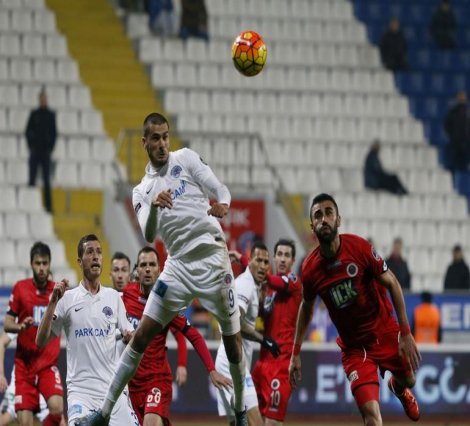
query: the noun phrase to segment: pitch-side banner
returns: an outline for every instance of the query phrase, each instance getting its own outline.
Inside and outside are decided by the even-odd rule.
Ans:
[[[470,376],[468,372],[470,361],[470,352],[463,352],[459,347],[452,350],[441,349],[437,350],[424,348],[422,352],[423,362],[417,373],[417,381],[414,390],[424,415],[463,415],[470,414]],[[298,390],[294,392],[289,405],[289,413],[305,415],[332,414],[349,415],[357,410],[341,365],[339,350],[333,348],[322,350],[303,350],[302,355],[302,383]],[[184,414],[197,413],[216,413],[216,391],[210,383],[201,361],[197,357],[194,351],[189,351],[188,382],[183,388],[174,387],[174,399],[171,412]],[[391,394],[386,385],[389,372],[381,384],[381,409],[384,414],[397,415],[404,415],[400,402]],[[168,350],[173,363],[176,359],[174,350]],[[216,352],[212,351],[214,358]],[[258,356],[255,352],[254,359]]]

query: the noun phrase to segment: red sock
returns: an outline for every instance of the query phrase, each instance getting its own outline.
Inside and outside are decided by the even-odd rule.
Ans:
[[[56,415],[50,414],[44,419],[43,424],[43,426],[60,426],[61,418],[61,416],[60,415]]]

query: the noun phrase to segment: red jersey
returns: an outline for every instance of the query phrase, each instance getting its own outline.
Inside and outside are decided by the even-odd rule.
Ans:
[[[343,234],[340,237],[340,247],[334,258],[326,258],[320,253],[319,246],[307,256],[302,266],[303,298],[308,301],[313,301],[317,295],[321,297],[328,309],[331,318],[339,333],[338,344],[346,346],[361,346],[375,340],[383,333],[399,329],[398,325],[393,314],[393,309],[385,288],[376,280],[380,275],[388,270],[386,263],[377,253],[368,241],[355,235]]]
[[[162,378],[172,377],[171,369],[166,354],[166,342],[168,331],[171,330],[177,340],[181,343],[181,339],[185,342],[184,335],[188,338],[198,353],[202,358],[209,372],[215,369],[212,359],[203,338],[196,329],[192,326],[184,315],[179,315],[174,318],[162,332],[156,336],[147,347],[139,366],[134,376],[129,383],[129,388],[130,392],[146,392],[149,388],[156,387]],[[147,300],[141,291],[139,283],[133,282],[127,285],[123,291],[123,301],[126,308],[128,319],[136,330],[142,316]],[[184,352],[184,360],[179,357],[178,365],[186,365],[186,352]]]
[[[19,324],[27,317],[31,317],[35,320],[32,326],[18,334],[17,345],[17,349],[15,353],[15,365],[24,366],[29,371],[37,373],[43,369],[57,364],[60,351],[60,336],[51,338],[47,345],[43,348],[39,348],[35,343],[38,327],[49,302],[50,296],[54,287],[54,281],[49,281],[44,289],[39,290],[35,285],[32,278],[19,281],[14,285],[10,298],[8,314],[16,318]]]
[[[302,285],[297,276],[293,272],[286,275],[279,275],[267,278],[269,285],[262,308],[262,317],[264,321],[265,334],[275,340],[281,349],[281,353],[279,358],[275,358],[268,349],[261,347],[260,355],[259,359],[263,361],[267,360],[276,361],[284,358],[290,359],[295,336],[296,324],[299,306],[302,299]]]

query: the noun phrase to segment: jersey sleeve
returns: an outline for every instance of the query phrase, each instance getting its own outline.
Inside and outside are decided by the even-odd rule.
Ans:
[[[9,305],[7,314],[12,315],[10,316],[18,317],[20,312],[21,306],[21,295],[20,286],[17,284],[14,285],[9,301]]]
[[[65,321],[66,314],[65,305],[65,300],[63,296],[58,302],[55,309],[53,317],[51,329],[52,333],[56,336],[59,336]]]
[[[309,270],[309,264],[310,256],[304,260],[302,265],[301,272],[301,282],[303,294],[303,299],[307,301],[314,301],[318,293],[315,291],[315,286],[313,280],[310,275]]]
[[[230,205],[231,199],[230,193],[227,187],[219,181],[212,170],[196,152],[187,148],[185,150],[185,158],[187,162],[188,169],[191,173],[195,180],[209,196],[214,197],[217,201],[219,203]]]
[[[383,258],[375,249],[370,243],[364,240],[362,246],[362,252],[365,259],[366,263],[370,270],[373,276],[378,277],[388,270],[388,266]]]
[[[177,365],[187,367],[187,347],[186,340],[182,331],[179,327],[174,326],[173,323],[170,326],[170,330],[174,336],[177,344],[177,352],[178,356]]]
[[[142,234],[145,235],[145,230],[147,222],[150,212],[150,205],[148,201],[142,192],[141,185],[139,185],[133,189],[132,201],[134,210],[137,217]]]
[[[300,281],[295,273],[291,272],[284,275],[275,275],[268,273],[267,276],[268,285],[274,290],[290,294],[297,290],[301,285]]]

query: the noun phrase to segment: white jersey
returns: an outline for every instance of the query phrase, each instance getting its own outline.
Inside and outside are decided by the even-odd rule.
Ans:
[[[109,381],[113,377],[120,354],[117,350],[116,339],[116,329],[133,331],[132,327],[127,318],[125,308],[120,295],[116,290],[101,285],[97,294],[93,295],[80,283],[76,288],[66,291],[57,304],[52,323],[53,334],[58,335],[63,327],[66,336],[67,366],[67,391],[69,399],[72,394],[79,394],[83,397],[102,398],[106,393]]]
[[[245,268],[247,269],[235,279],[234,283],[238,299],[238,307],[245,312],[245,322],[254,328],[258,314],[259,306],[259,298],[258,287],[253,277],[249,268]],[[254,346],[256,342],[242,338],[243,351],[244,349],[245,362],[248,372],[250,371]],[[219,356],[221,363],[226,365],[228,370],[229,363],[222,339],[217,354],[217,362],[219,362]]]
[[[170,153],[167,164],[157,171],[149,162],[146,168],[146,174],[139,185],[133,189],[133,205],[142,231],[144,235],[147,221],[149,215],[151,203],[160,192],[171,189],[173,206],[171,209],[163,208],[157,208],[157,217],[156,232],[163,241],[170,256],[176,258],[189,254],[195,249],[202,246],[219,245],[221,240],[225,241],[225,237],[218,220],[214,217],[206,214],[210,207],[208,196],[215,198],[219,203],[230,205],[231,198],[227,187],[220,182],[206,163],[191,149],[185,148]]]

